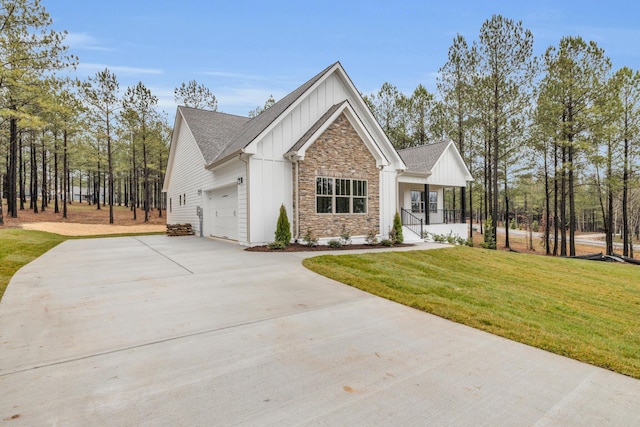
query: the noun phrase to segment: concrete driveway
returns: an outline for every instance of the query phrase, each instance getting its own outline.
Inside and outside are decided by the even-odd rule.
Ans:
[[[496,426],[640,425],[640,381],[474,330],[370,295],[311,273],[300,265],[302,254],[249,253],[229,243],[191,237],[148,236],[67,241],[20,270],[13,278],[0,306],[0,422],[9,425],[168,425],[172,426],[253,425],[425,425]]]

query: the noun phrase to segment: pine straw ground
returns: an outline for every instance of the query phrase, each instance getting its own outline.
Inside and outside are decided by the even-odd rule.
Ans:
[[[165,210],[162,214],[159,218],[159,210],[149,211],[149,221],[144,223],[144,211],[137,209],[137,219],[133,220],[133,213],[128,207],[120,206],[114,206],[114,224],[109,224],[109,206],[101,206],[98,211],[97,205],[75,202],[67,206],[67,218],[63,218],[61,202],[59,208],[60,212],[55,214],[53,203],[42,212],[38,206],[39,213],[34,213],[26,204],[24,210],[18,210],[18,218],[11,218],[7,213],[6,200],[3,199],[2,210],[5,225],[0,228],[15,228],[44,231],[67,236],[81,236],[137,233],[164,232],[166,228]]]

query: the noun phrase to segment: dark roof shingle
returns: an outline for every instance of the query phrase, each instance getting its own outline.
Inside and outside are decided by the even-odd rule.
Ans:
[[[225,147],[228,142],[250,119],[246,117],[239,116],[218,112],[182,106],[178,106],[178,110],[182,115],[193,135],[197,144],[200,149],[207,165],[213,161],[216,157]]]
[[[398,153],[410,172],[431,172],[436,163],[447,147],[450,142],[449,140],[444,140],[439,142],[398,150]]]

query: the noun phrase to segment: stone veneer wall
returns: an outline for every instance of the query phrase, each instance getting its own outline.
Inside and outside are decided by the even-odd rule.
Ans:
[[[366,236],[370,231],[380,232],[379,193],[379,172],[374,158],[345,115],[341,114],[307,150],[303,161],[299,161],[298,186],[300,207],[299,214],[300,225],[299,230],[300,235],[293,237],[301,240],[309,229],[316,238],[339,237],[344,225],[351,236]],[[316,214],[316,177],[350,178],[367,180],[367,214]],[[295,168],[293,168],[293,182],[295,187]],[[293,201],[295,213],[296,194]],[[296,225],[294,216],[294,234]]]

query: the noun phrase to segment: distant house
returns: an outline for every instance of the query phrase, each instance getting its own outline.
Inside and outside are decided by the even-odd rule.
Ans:
[[[395,214],[400,208],[411,207],[410,198],[416,188],[440,191],[441,185],[463,185],[470,176],[464,165],[455,169],[463,174],[450,181],[435,182],[435,177],[452,160],[461,162],[457,150],[446,147],[432,165],[407,166],[369,110],[340,63],[335,62],[256,117],[250,118],[178,106],[163,192],[167,193],[167,223],[192,223],[198,235],[225,238],[249,246],[260,245],[273,241],[280,206],[284,205],[288,213],[294,240],[301,240],[308,231],[325,242],[347,230],[357,242],[372,232],[386,238]],[[418,158],[407,153],[409,164]]]

